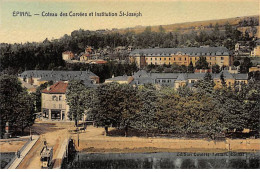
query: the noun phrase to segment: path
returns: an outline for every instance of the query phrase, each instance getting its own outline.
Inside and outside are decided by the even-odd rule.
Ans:
[[[39,138],[39,136],[35,135],[32,136],[32,141],[29,142],[27,146],[26,144],[26,147],[21,151],[19,159],[16,155],[16,157],[14,161],[8,169],[16,169],[18,166],[22,161],[28,153],[38,140]]]

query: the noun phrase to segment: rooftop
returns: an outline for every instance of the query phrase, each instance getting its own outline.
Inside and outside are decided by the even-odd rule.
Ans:
[[[68,86],[68,83],[66,82],[60,81],[50,86],[49,89],[47,88],[43,90],[42,89],[42,93],[57,94],[57,93],[61,94],[65,94]]]
[[[230,53],[228,49],[224,47],[188,47],[184,48],[162,48],[144,49],[136,49],[131,52],[130,55],[136,55],[155,56],[169,56],[173,54],[175,55],[179,53],[186,55],[210,55],[208,56],[215,55],[213,56],[220,55],[229,55]]]

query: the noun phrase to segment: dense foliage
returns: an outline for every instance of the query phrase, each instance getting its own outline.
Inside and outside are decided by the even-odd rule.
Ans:
[[[165,32],[162,26],[159,32],[155,32],[151,31],[151,27],[147,27],[144,32],[140,33],[128,32],[122,34],[120,33],[102,33],[94,31],[84,30],[76,30],[71,33],[71,36],[65,35],[59,39],[49,40],[47,39],[40,43],[8,44],[4,43],[0,44],[0,71],[11,69],[16,73],[32,69],[57,69],[61,68],[68,71],[69,67],[62,59],[62,52],[69,50],[77,54],[84,52],[85,46],[91,46],[98,50],[109,47],[112,53],[110,56],[128,57],[125,54],[117,55],[114,50],[115,47],[120,46],[132,46],[136,48],[161,47],[165,48],[176,47],[196,47],[208,45],[211,46],[225,46],[230,50],[234,50],[235,44],[239,41],[252,41],[251,50],[254,45],[253,39],[254,35],[250,37],[248,34],[244,34],[228,23],[222,28],[217,24],[211,27],[210,31],[198,30],[193,29],[191,32],[186,32],[182,33],[177,30],[173,32]]]
[[[159,89],[151,85],[147,85],[136,87],[124,84],[115,83],[100,85],[95,91],[94,96],[93,105],[88,107],[90,109],[89,113],[91,117],[97,125],[105,127],[106,131],[109,126],[125,129],[125,135],[129,127],[144,133],[163,134],[171,134],[181,136],[186,136],[192,134],[202,135],[207,136],[213,139],[222,133],[228,131],[241,131],[246,128],[259,132],[260,112],[260,92],[259,81],[252,81],[247,85],[237,85],[234,89],[228,88],[224,85],[219,89],[214,89],[215,85],[210,75],[206,75],[204,80],[198,81],[195,85],[195,89],[191,89],[187,87],[182,87],[177,90],[167,87],[163,87]]]
[[[27,91],[23,88],[22,88],[21,84],[18,80],[17,77],[8,75],[0,75],[0,108],[1,130],[1,138],[5,131],[4,129],[7,121],[12,128],[13,129],[19,129],[23,132],[26,127],[30,127],[34,122],[35,117],[34,113],[35,107],[34,108],[35,102],[34,104],[35,97],[32,95],[27,93]]]

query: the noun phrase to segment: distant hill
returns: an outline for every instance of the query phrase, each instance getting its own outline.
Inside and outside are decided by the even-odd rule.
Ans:
[[[202,31],[200,30],[208,31],[212,30],[216,24],[217,22],[221,30],[224,30],[224,25],[228,22],[231,26],[236,27],[236,28],[244,33],[247,29],[250,35],[252,31],[251,26],[253,26],[254,25],[257,29],[257,36],[260,37],[259,32],[259,16],[257,15],[255,16],[247,16],[231,18],[202,21],[189,22],[172,24],[166,25],[161,25],[166,32],[173,32],[188,33],[192,31]],[[115,29],[109,32],[115,32],[124,33],[130,31],[137,33],[140,33],[144,31],[147,26],[142,26],[138,25],[138,26],[132,28],[116,29]],[[151,30],[159,33],[159,29],[160,25],[156,25],[158,26],[151,26]]]

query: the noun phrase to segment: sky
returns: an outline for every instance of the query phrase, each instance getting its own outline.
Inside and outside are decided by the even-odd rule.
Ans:
[[[22,43],[35,41],[36,42],[42,41],[46,38],[51,39],[56,39],[61,37],[65,34],[69,34],[74,30],[82,29],[87,30],[121,28],[134,27],[138,25],[147,26],[172,24],[177,23],[218,19],[229,18],[241,16],[259,15],[259,0],[159,0],[107,0],[24,0],[0,0],[0,43]],[[141,12],[142,16],[138,17],[118,17],[120,16],[112,17],[83,16],[73,17],[61,17],[60,12],[69,13],[70,11],[79,13],[80,12],[87,13],[87,15],[92,12],[110,12],[117,13],[119,16],[120,11],[135,13]],[[30,12],[31,17],[25,16],[13,16],[17,12]],[[42,16],[42,13],[48,13],[46,12],[57,13],[58,17],[48,16]]]

